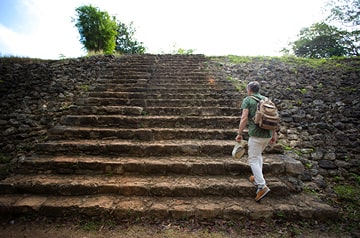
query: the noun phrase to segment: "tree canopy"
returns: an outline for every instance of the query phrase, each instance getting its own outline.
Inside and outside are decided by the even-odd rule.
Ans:
[[[290,46],[295,55],[300,57],[317,58],[327,58],[335,56],[360,56],[360,31],[358,28],[360,21],[360,0],[329,0],[326,6],[330,7],[330,13],[323,22],[315,23],[309,27],[301,29],[298,35],[298,39],[290,43]],[[338,26],[331,25],[334,22]]]
[[[303,57],[312,58],[327,58],[335,56],[343,56],[349,54],[346,42],[344,42],[344,36],[346,33],[334,27],[322,22],[323,23],[315,23],[310,27],[301,29],[299,36],[299,39],[293,42],[293,50],[295,55]]]
[[[141,54],[145,53],[145,47],[144,47],[142,42],[138,42],[134,37],[135,30],[132,25],[132,23],[131,22],[128,26],[123,23],[119,22],[118,21],[117,27],[116,48],[115,47],[116,52],[120,53],[121,54]]]
[[[360,24],[360,0],[329,0],[327,4],[327,5],[330,9],[330,13],[328,17],[327,16],[327,20],[331,22],[335,21],[344,23],[345,24],[350,24],[347,26],[359,26]]]
[[[91,51],[99,52],[103,51],[104,53],[109,54],[113,53],[115,48],[115,42],[117,31],[117,26],[115,21],[107,12],[101,11],[97,8],[90,5],[87,6],[83,6],[76,8],[78,18],[77,18],[75,26],[77,27],[80,34],[80,41],[84,46],[88,52]]]
[[[77,17],[75,20],[75,25],[78,29],[80,36],[80,41],[88,52],[101,52],[107,54],[112,54],[116,52],[123,54],[141,54],[145,52],[145,47],[141,44],[144,44],[134,39],[135,30],[132,26],[132,22],[129,26],[119,21],[117,21],[115,17],[111,17],[106,11],[102,11],[96,7],[89,5],[85,5],[80,7],[76,8]]]

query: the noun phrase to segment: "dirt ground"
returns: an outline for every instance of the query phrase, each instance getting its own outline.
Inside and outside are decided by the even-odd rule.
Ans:
[[[186,238],[190,237],[203,238],[248,237],[302,237],[331,238],[340,237],[344,238],[351,237],[360,237],[359,229],[339,223],[325,223],[298,221],[289,222],[274,220],[250,221],[246,220],[232,221],[215,220],[203,221],[190,220],[182,221],[138,221],[134,222],[126,221],[116,222],[109,220],[103,220],[101,221],[85,219],[72,218],[62,219],[54,219],[42,217],[20,217],[16,218],[1,218],[0,237],[13,238],[26,238],[30,237],[45,238],[62,238],[66,237],[79,238],[96,238],[100,237],[113,238]]]

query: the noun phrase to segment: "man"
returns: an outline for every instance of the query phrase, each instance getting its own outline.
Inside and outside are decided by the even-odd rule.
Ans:
[[[265,98],[259,93],[260,89],[260,86],[258,82],[254,81],[247,84],[247,97],[243,101],[241,106],[242,112],[241,120],[240,121],[238,134],[236,137],[236,141],[239,142],[242,140],[242,133],[248,122],[249,137],[248,144],[248,159],[253,175],[249,179],[253,184],[257,186],[257,190],[256,194],[255,201],[259,201],[267,195],[270,190],[266,185],[262,170],[263,164],[262,152],[266,147],[269,143],[276,143],[276,130],[272,131],[263,129],[258,126],[254,123],[253,118],[255,116],[257,104],[258,102],[252,97],[256,97],[260,99]]]

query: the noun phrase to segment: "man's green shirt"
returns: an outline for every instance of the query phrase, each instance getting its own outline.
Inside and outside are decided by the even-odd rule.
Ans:
[[[263,138],[271,138],[272,136],[272,131],[270,130],[263,129],[258,126],[254,123],[253,118],[255,116],[257,104],[258,102],[250,96],[247,96],[243,101],[241,107],[241,109],[249,109],[249,116],[248,120],[249,128],[249,136],[251,136]],[[252,94],[252,96],[258,97],[258,98],[262,99],[265,97],[259,94]]]

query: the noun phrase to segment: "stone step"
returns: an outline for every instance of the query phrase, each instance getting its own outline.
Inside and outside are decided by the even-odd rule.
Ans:
[[[121,88],[123,92],[128,92],[133,88],[140,89],[144,89],[148,88],[148,83],[146,82],[141,82],[137,83],[95,83],[91,86],[94,87],[96,92],[101,91],[106,91],[106,89],[111,89],[115,88],[119,89]],[[105,90],[100,90],[103,89]]]
[[[237,93],[230,93],[224,94],[222,95],[215,92],[210,92],[203,94],[199,94],[191,93],[193,94],[175,93],[164,94],[156,93],[149,93],[145,94],[142,92],[125,92],[127,91],[121,92],[98,91],[96,92],[91,92],[87,95],[90,97],[103,98],[110,98],[133,99],[192,99],[196,100],[211,99],[223,99],[236,100],[236,99],[240,100],[240,95]]]
[[[43,194],[47,194],[63,196],[95,195],[104,194],[111,194],[123,196],[144,196],[167,197],[199,197],[208,196],[231,197],[250,197],[255,196],[257,187],[255,186],[246,179],[233,176],[178,176],[174,175],[170,176],[137,176],[115,175],[61,175],[47,174],[45,175],[16,175],[0,181],[0,194],[22,193]],[[289,191],[286,185],[277,178],[267,178],[267,184],[271,191],[272,197],[289,196]]]
[[[95,81],[97,82],[101,82],[105,83],[115,79],[120,79],[118,80],[126,82],[126,79],[130,79],[132,83],[135,80],[140,80],[147,79],[151,78],[152,74],[151,69],[146,68],[144,69],[139,69],[135,71],[129,71],[126,69],[122,71],[118,70],[117,71],[107,72],[100,76],[101,77]]]
[[[86,126],[103,127],[111,127],[135,129],[138,128],[192,128],[215,129],[232,129],[237,128],[239,121],[239,117],[233,116],[205,116],[201,117],[195,116],[134,116],[112,115],[68,115],[61,118],[61,125],[79,126],[88,127]]]
[[[139,106],[143,106],[156,107],[154,106],[163,107],[194,107],[192,106],[199,107],[222,106],[235,107],[240,107],[241,101],[225,99],[204,99],[200,100],[188,99],[133,99],[111,98],[101,98],[90,97],[86,98],[83,98],[76,101],[76,104],[80,105],[113,106],[126,105]]]
[[[269,196],[257,203],[252,198],[232,197],[218,197],[214,196],[204,197],[156,197],[148,196],[142,197],[138,196],[134,197],[121,196],[117,195],[95,195],[67,196],[16,194],[0,195],[0,213],[4,214],[33,215],[67,217],[77,217],[81,216],[92,217],[109,217],[120,220],[124,219],[129,220],[134,219],[138,219],[139,217],[164,219],[168,218],[179,219],[193,218],[202,219],[212,219],[216,218],[229,219],[247,218],[252,220],[281,218],[290,221],[302,219],[306,220],[310,219],[321,220],[337,219],[340,214],[338,210],[320,201],[314,196],[307,194],[293,194],[286,197],[273,197],[270,190]]]
[[[119,85],[125,84],[129,84],[133,85],[142,84],[148,83],[149,79],[147,77],[141,78],[135,77],[137,78],[130,78],[132,77],[125,78],[121,78],[121,79],[113,75],[102,75],[101,78],[96,79],[96,81],[92,84],[95,85],[105,85],[109,83],[110,83],[113,85],[117,84],[115,85],[121,84]],[[112,81],[116,80],[116,83]]]
[[[152,116],[209,116],[237,116],[240,120],[240,109],[235,107],[143,107],[121,106],[77,106],[75,105],[70,107],[71,114],[80,115],[88,114],[97,115],[118,115],[139,116],[143,115]]]
[[[207,75],[200,71],[194,71],[190,68],[180,70],[163,72],[158,72],[154,73],[148,66],[147,68],[143,68],[133,69],[131,71],[127,69],[121,70],[122,69],[114,70],[109,74],[109,72],[103,76],[101,76],[98,80],[102,81],[102,79],[106,79],[105,82],[110,79],[115,81],[118,80],[122,81],[127,78],[132,79],[151,78],[150,82],[160,80],[168,81],[175,80],[179,80],[183,78],[184,82],[189,81],[196,83],[197,82],[206,80]],[[188,73],[184,72],[186,71],[191,71]]]
[[[179,93],[186,94],[199,94],[216,93],[220,94],[224,93],[224,88],[213,86],[193,87],[193,88],[185,86],[175,88],[173,87],[165,86],[161,87],[149,86],[151,85],[144,87],[139,87],[136,85],[130,86],[126,88],[122,87],[121,85],[115,84],[95,84],[92,86],[92,91],[97,91],[120,92],[137,92],[150,93],[173,94]],[[230,85],[229,87],[227,88],[233,90]],[[230,90],[228,91],[231,92]]]
[[[126,140],[91,140],[80,139],[76,140],[64,140],[50,141],[37,144],[35,147],[36,152],[40,154],[65,155],[96,155],[119,156],[136,156],[140,157],[159,156],[204,156],[215,157],[230,156],[234,145],[233,140],[174,140],[152,141]],[[271,146],[267,147],[264,153],[270,154],[283,153],[283,148],[279,145],[277,146]]]
[[[230,156],[209,157],[203,156],[193,156],[189,157],[183,156],[173,156],[153,157],[149,156],[145,157],[95,156],[61,156],[33,156],[21,161],[21,167],[16,169],[17,174],[77,174],[90,175],[99,174],[128,175],[132,174],[149,175],[170,175],[174,174],[181,175],[228,175],[248,178],[252,173],[247,161],[247,157],[245,154],[240,160],[234,159]],[[300,161],[282,155],[266,154],[263,156],[264,160],[263,170],[265,177],[278,176],[297,176],[303,172],[303,167]]]
[[[169,89],[173,90],[174,89],[182,90],[185,89],[194,89],[195,92],[197,92],[201,89],[211,90],[220,89],[224,90],[224,88],[232,88],[233,86],[226,83],[222,83],[220,82],[215,84],[205,83],[204,82],[192,83],[173,81],[146,82],[145,79],[141,79],[141,81],[137,82],[115,82],[111,81],[104,83],[98,81],[91,85],[96,89],[96,92],[107,91],[112,89],[116,89],[116,91],[120,91],[127,92],[132,88],[141,89],[149,89],[154,90],[165,89],[165,93]],[[238,93],[233,91],[232,91],[233,94]]]
[[[63,155],[85,154],[90,155],[100,155],[133,156],[143,157],[154,156],[210,156],[214,157],[219,156],[230,155],[234,145],[233,140],[178,140],[156,141],[146,141],[112,140],[64,140],[62,141],[51,141],[37,144],[35,148],[37,152],[42,154]]]
[[[230,140],[234,138],[237,132],[236,129],[212,129],[190,128],[143,128],[135,129],[121,128],[113,127],[115,128],[108,127],[106,128],[86,127],[57,126],[49,130],[49,140],[66,139],[117,139],[140,140],[146,141],[159,140],[187,139],[188,138],[204,140],[209,140],[213,139],[220,140]]]

